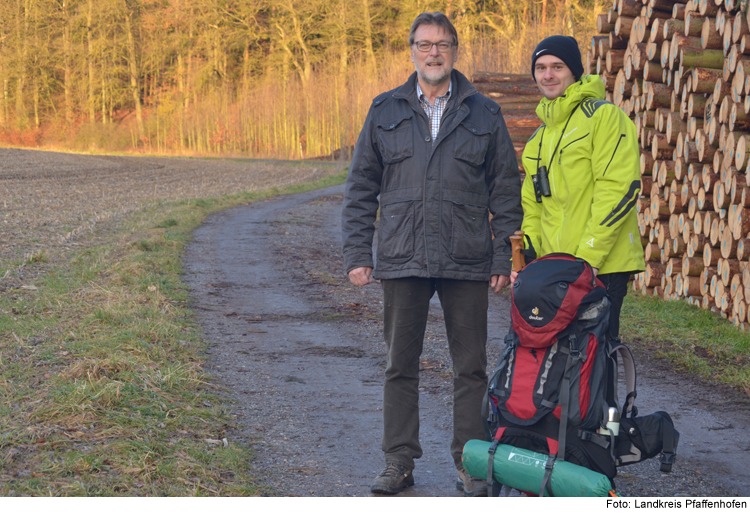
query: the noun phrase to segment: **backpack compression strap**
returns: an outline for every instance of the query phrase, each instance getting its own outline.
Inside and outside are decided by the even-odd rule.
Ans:
[[[570,396],[570,386],[571,378],[576,363],[581,357],[577,347],[578,342],[574,333],[569,336],[569,343],[568,356],[564,375],[561,383],[560,394],[560,404],[561,410],[558,439],[559,445],[559,459],[564,462],[565,458],[566,441]]]
[[[498,428],[493,441],[488,450],[488,459],[487,480],[488,497],[492,497],[493,493],[494,473],[494,456],[503,434],[507,427]]]
[[[675,436],[675,430],[670,418],[667,415],[662,425],[662,446],[660,470],[663,472],[671,472],[676,456],[676,447],[679,438]]]
[[[577,346],[578,341],[574,333],[569,335],[569,346],[565,372],[562,380],[560,392],[560,404],[561,410],[558,439],[557,451],[553,450],[555,441],[548,439],[548,444],[550,448],[550,454],[545,465],[545,473],[540,488],[540,492],[539,496],[543,497],[546,488],[550,496],[554,496],[551,487],[551,479],[552,471],[558,455],[561,461],[565,461],[565,452],[570,396],[570,389],[571,377],[577,361],[581,359]]]
[[[556,456],[554,454],[550,454],[547,461],[545,465],[545,473],[541,485],[540,490],[539,497],[544,497],[545,488],[547,489],[549,496],[555,497],[552,491],[551,482],[551,477],[553,468],[556,460]]]

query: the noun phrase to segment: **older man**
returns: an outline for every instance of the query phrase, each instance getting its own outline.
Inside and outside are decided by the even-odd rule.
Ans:
[[[374,99],[357,143],[346,183],[342,224],[345,265],[351,282],[360,287],[381,280],[384,294],[384,335],[388,351],[383,407],[385,468],[370,486],[373,493],[394,494],[413,484],[414,460],[420,457],[418,401],[419,366],[430,300],[436,291],[443,309],[454,375],[454,429],[450,450],[458,471],[457,487],[467,495],[486,495],[486,482],[467,476],[460,458],[465,441],[484,438],[480,407],[486,387],[486,359],[488,284],[497,293],[509,283],[510,263],[509,236],[520,227],[522,217],[517,160],[498,104],[479,94],[463,74],[453,69],[458,56],[458,38],[455,28],[443,13],[422,13],[413,22],[408,41],[416,71],[405,84]],[[380,211],[376,265],[373,261],[372,244],[378,207]]]
[[[531,64],[532,74],[543,97],[535,111],[544,123],[526,145],[523,155],[524,170],[532,176],[525,178],[522,194],[524,213],[523,229],[539,256],[554,252],[570,253],[589,262],[607,289],[612,305],[609,324],[610,337],[619,344],[619,318],[630,275],[646,269],[635,207],[640,190],[639,149],[634,124],[618,107],[604,100],[605,90],[602,80],[596,75],[585,75],[577,42],[573,37],[555,35],[542,40],[534,51]]]

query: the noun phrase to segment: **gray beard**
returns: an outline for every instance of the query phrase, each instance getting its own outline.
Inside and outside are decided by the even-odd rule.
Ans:
[[[444,74],[438,77],[433,76],[429,76],[415,66],[415,70],[416,69],[419,76],[423,81],[432,86],[438,86],[449,78],[451,74],[451,70],[449,70]]]

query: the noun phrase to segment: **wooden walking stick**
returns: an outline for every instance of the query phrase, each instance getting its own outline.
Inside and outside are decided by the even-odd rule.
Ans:
[[[513,271],[518,272],[522,270],[525,265],[525,258],[522,252],[524,244],[524,231],[516,231],[514,235],[510,236],[510,238],[512,249],[512,263]]]

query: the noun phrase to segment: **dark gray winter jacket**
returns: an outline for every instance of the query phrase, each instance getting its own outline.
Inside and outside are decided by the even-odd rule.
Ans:
[[[511,255],[508,237],[521,227],[522,219],[520,193],[521,185],[516,157],[499,105],[480,94],[462,74],[454,70],[452,74],[452,94],[444,113],[437,139],[433,143],[428,119],[417,98],[415,72],[402,87],[380,95],[374,99],[356,145],[346,184],[342,217],[342,237],[346,271],[359,267],[374,267],[373,277],[377,279],[412,277],[428,277],[469,280],[488,280],[491,275],[510,275]],[[378,233],[377,264],[373,265],[372,247],[375,221],[379,205],[381,209]]]

